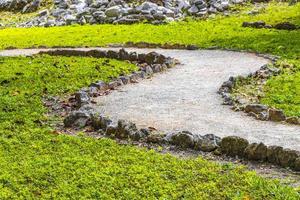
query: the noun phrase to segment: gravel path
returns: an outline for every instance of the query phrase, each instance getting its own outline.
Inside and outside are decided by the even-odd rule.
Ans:
[[[182,130],[188,130],[202,135],[212,133],[222,137],[230,135],[236,135],[247,139],[252,142],[263,142],[268,145],[279,145],[300,151],[300,126],[296,126],[270,122],[258,121],[241,112],[234,112],[227,106],[221,105],[222,100],[217,91],[221,84],[231,76],[242,75],[255,71],[268,62],[268,60],[258,57],[253,54],[214,50],[189,51],[187,50],[168,50],[154,49],[159,53],[176,58],[183,64],[171,69],[166,72],[155,75],[152,79],[142,80],[136,84],[132,84],[124,86],[107,96],[97,98],[97,109],[112,118],[119,119],[126,119],[134,122],[141,127],[154,127],[160,130],[168,132]],[[41,50],[9,50],[0,52],[0,56],[29,55],[36,53]],[[127,49],[142,52],[148,52],[153,51],[153,49]]]

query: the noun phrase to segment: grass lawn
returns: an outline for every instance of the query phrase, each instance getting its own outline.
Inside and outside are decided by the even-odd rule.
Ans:
[[[96,140],[80,134],[76,137],[59,134],[51,129],[46,123],[49,119],[47,112],[42,103],[42,96],[49,96],[62,95],[72,92],[96,80],[102,79],[107,81],[121,74],[125,74],[135,70],[135,66],[121,61],[101,59],[74,57],[62,57],[38,56],[34,58],[24,57],[0,58],[0,199],[31,199],[35,198],[50,199],[150,199],[279,199],[299,199],[299,195],[296,190],[282,185],[275,181],[266,180],[243,168],[230,165],[221,165],[201,159],[179,159],[169,155],[165,155],[128,146],[120,146],[111,140],[105,139]]]
[[[75,137],[58,134],[47,125],[49,118],[41,100],[43,96],[66,95],[98,79],[107,81],[120,74],[128,73],[135,69],[134,65],[114,60],[87,58],[39,56],[33,59],[26,57],[0,58],[0,199],[31,199],[35,198],[64,199],[76,198],[81,199],[221,199],[299,199],[299,194],[296,190],[273,181],[264,179],[242,168],[229,165],[221,165],[200,159],[181,159],[128,146],[121,146],[108,139],[97,140],[79,135]],[[139,24],[129,26],[123,25],[104,25],[22,29],[12,28],[0,30],[0,50],[11,46],[21,48],[36,46],[103,46],[110,43],[137,42],[195,44],[204,48],[214,46],[225,48],[253,50],[282,56],[285,61],[294,64],[294,70],[270,80],[266,88],[266,102],[272,104],[278,97],[267,94],[289,94],[279,89],[286,86],[290,90],[288,82],[297,82],[300,54],[300,32],[242,28],[240,24],[244,21],[264,20],[271,24],[288,20],[300,24],[299,16],[300,4],[290,8],[284,4],[269,6],[262,14],[252,17],[245,15],[226,17],[221,16],[205,21],[191,21],[159,26]],[[287,104],[284,99],[278,106],[285,104],[289,106],[284,110],[297,110],[296,104]],[[292,98],[299,98],[291,89]]]

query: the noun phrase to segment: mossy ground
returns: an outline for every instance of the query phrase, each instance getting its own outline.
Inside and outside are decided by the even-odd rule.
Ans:
[[[276,181],[268,181],[243,168],[230,165],[221,165],[201,159],[181,159],[168,155],[162,155],[153,151],[148,151],[128,146],[120,146],[111,140],[105,139],[96,140],[80,134],[74,137],[61,134],[51,129],[47,124],[49,120],[46,110],[43,106],[42,97],[68,94],[99,79],[107,81],[121,74],[126,74],[137,68],[132,64],[114,60],[74,57],[62,57],[38,56],[34,58],[24,57],[0,58],[0,184],[0,199],[32,199],[36,198],[49,199],[67,199],[71,198],[82,199],[191,199],[287,199],[298,199],[298,194],[294,189],[281,185]]]
[[[282,185],[275,181],[268,181],[242,168],[229,165],[220,165],[200,159],[181,159],[127,146],[121,146],[110,140],[104,139],[98,140],[82,136],[74,137],[57,133],[47,125],[48,119],[47,112],[42,103],[42,97],[68,94],[96,80],[102,79],[107,81],[116,76],[134,70],[135,66],[120,61],[110,60],[108,66],[104,59],[41,56],[33,59],[24,57],[10,58],[0,58],[0,195],[0,199],[30,199],[37,198],[68,199],[72,198],[85,199],[300,199],[296,190]],[[0,30],[0,48],[15,47],[22,48],[36,46],[103,46],[110,43],[137,42],[195,44],[204,48],[214,46],[225,48],[252,50],[280,55],[290,63],[295,62],[295,68],[299,68],[300,32],[242,28],[240,24],[244,21],[264,20],[271,24],[288,20],[299,24],[299,16],[300,4],[290,8],[284,4],[268,6],[262,14],[252,17],[242,14],[230,17],[218,16],[214,19],[183,22],[160,26],[138,24],[130,26],[120,25],[105,25],[18,29],[12,28]],[[282,84],[280,78],[285,76],[297,82],[297,72],[288,72],[269,81],[267,88],[284,85],[289,89],[289,80]],[[290,94],[279,89],[273,91],[265,89],[273,95],[280,91],[284,94]]]

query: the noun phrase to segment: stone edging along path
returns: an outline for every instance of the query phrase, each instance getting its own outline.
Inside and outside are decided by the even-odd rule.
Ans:
[[[276,146],[267,146],[262,143],[254,143],[250,144],[246,139],[234,136],[229,136],[221,138],[213,134],[209,134],[202,136],[186,131],[182,131],[168,134],[157,131],[151,128],[138,129],[135,123],[122,120],[115,121],[105,116],[97,114],[90,105],[94,102],[92,97],[104,95],[110,91],[108,90],[115,89],[124,84],[137,81],[137,79],[149,77],[154,73],[168,69],[178,63],[175,59],[170,58],[157,53],[140,54],[134,53],[129,53],[124,50],[116,51],[111,50],[107,51],[97,50],[85,51],[75,50],[57,50],[42,52],[50,55],[79,56],[105,57],[123,60],[129,60],[137,64],[140,70],[128,76],[122,76],[115,80],[107,84],[101,81],[91,84],[89,88],[86,88],[79,91],[70,100],[75,110],[71,111],[64,121],[66,127],[83,127],[87,125],[91,126],[94,130],[114,138],[136,140],[144,142],[176,145],[182,148],[189,148],[202,151],[213,152],[216,154],[224,154],[229,156],[245,158],[249,160],[265,161],[285,167],[300,171],[300,152]]]

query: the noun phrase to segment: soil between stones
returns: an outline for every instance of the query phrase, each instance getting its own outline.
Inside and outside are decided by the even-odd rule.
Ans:
[[[244,75],[257,70],[270,61],[252,54],[227,51],[213,50],[199,50],[195,51],[183,50],[141,49],[129,48],[125,50],[140,52],[138,53],[155,51],[164,55],[173,57],[179,60],[182,64],[163,73],[157,74],[152,79],[142,80],[137,84],[132,84],[126,85],[106,96],[96,98],[97,103],[96,107],[99,111],[113,119],[124,119],[134,122],[140,127],[154,127],[159,130],[167,132],[171,132],[181,130],[188,130],[194,133],[198,133],[202,135],[211,133],[222,137],[230,135],[236,135],[247,139],[251,142],[262,142],[268,145],[277,145],[296,150],[300,150],[300,126],[296,126],[271,122],[258,121],[250,117],[243,113],[232,111],[229,107],[221,105],[222,100],[217,91],[223,82],[231,76]],[[0,56],[32,55],[46,49],[25,49],[8,50],[0,52]],[[77,48],[81,50],[90,50],[96,48]]]

